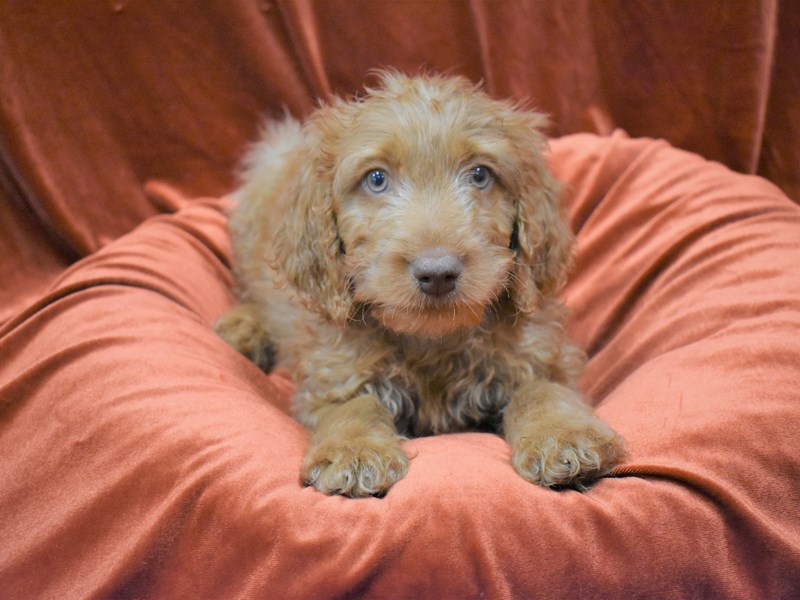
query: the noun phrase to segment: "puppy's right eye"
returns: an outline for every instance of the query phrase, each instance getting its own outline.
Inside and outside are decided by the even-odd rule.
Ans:
[[[363,184],[371,193],[378,194],[385,192],[388,188],[389,184],[389,176],[383,169],[373,169],[366,174],[363,180]]]

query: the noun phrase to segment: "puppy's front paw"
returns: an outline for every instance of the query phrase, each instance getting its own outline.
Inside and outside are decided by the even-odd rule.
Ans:
[[[572,487],[582,490],[593,481],[608,473],[614,465],[621,461],[625,453],[623,440],[609,426],[593,415],[567,415],[534,424],[514,443],[512,462],[518,473],[527,480],[546,487]]]
[[[396,436],[383,436],[373,435],[354,438],[343,438],[327,439],[309,448],[303,467],[302,474],[303,483],[327,494],[340,494],[354,498],[370,496],[380,496],[386,493],[392,485],[404,477],[408,469],[408,459],[401,447],[401,439]]]

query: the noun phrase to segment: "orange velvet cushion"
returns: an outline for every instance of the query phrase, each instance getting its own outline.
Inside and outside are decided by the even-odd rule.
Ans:
[[[232,303],[228,242],[218,201],[200,201],[171,216],[157,217],[67,271],[48,295],[0,330],[0,589],[10,597],[330,597],[349,593],[375,597],[781,597],[800,587],[800,454],[800,209],[765,180],[740,175],[654,140],[630,140],[619,133],[607,139],[582,134],[553,141],[552,163],[566,183],[571,217],[579,239],[578,267],[564,295],[572,308],[570,331],[592,356],[582,384],[603,417],[629,441],[631,460],[585,494],[549,491],[526,483],[511,469],[507,444],[499,437],[478,432],[409,440],[410,472],[383,500],[328,497],[300,485],[298,478],[307,433],[287,414],[292,385],[287,374],[264,375],[215,336],[209,324]]]

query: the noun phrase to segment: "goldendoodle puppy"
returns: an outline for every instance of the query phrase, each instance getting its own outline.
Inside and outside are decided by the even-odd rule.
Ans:
[[[623,455],[621,439],[591,411],[576,388],[583,355],[565,339],[558,293],[571,260],[572,237],[559,208],[558,186],[545,167],[542,116],[493,99],[463,79],[382,73],[380,87],[353,101],[335,100],[315,112],[303,125],[290,118],[268,126],[263,140],[251,151],[230,220],[241,303],[219,320],[217,330],[223,338],[267,371],[275,362],[289,366],[297,381],[294,408],[298,417],[312,432],[302,474],[303,482],[325,492],[357,497],[382,494],[407,473],[408,459],[402,447],[405,437],[487,428],[501,432],[511,445],[513,466],[523,478],[540,485],[581,487],[607,472]]]

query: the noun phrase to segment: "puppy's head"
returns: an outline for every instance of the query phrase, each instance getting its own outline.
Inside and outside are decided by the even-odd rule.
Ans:
[[[291,284],[325,315],[341,323],[366,312],[391,331],[426,337],[440,337],[461,329],[478,326],[492,307],[509,300],[519,314],[534,312],[542,296],[557,292],[564,280],[572,238],[559,210],[557,184],[547,171],[542,155],[546,142],[539,130],[545,119],[538,113],[523,111],[506,102],[494,100],[463,79],[428,76],[411,78],[384,72],[381,86],[352,103],[338,100],[314,113],[305,126],[306,148],[298,154],[296,193],[276,241],[279,268]]]

